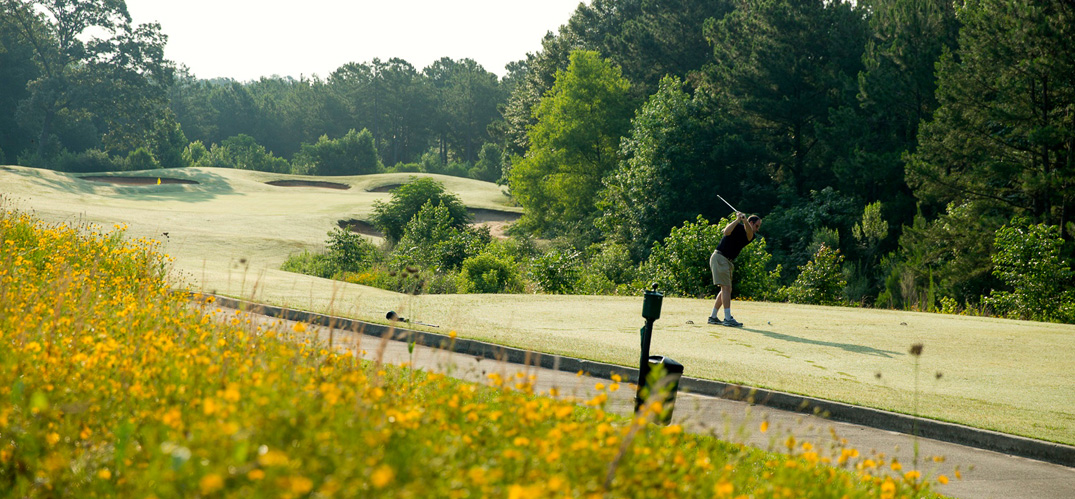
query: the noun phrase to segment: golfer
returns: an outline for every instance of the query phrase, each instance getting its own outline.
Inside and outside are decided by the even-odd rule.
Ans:
[[[744,325],[734,319],[731,312],[732,292],[732,279],[735,259],[746,245],[753,241],[761,226],[762,220],[758,215],[751,215],[748,219],[742,212],[736,212],[736,219],[727,225],[723,231],[723,236],[717,248],[710,257],[710,265],[714,284],[720,287],[711,315],[708,319],[708,324],[717,324],[732,327],[740,327]],[[720,308],[724,308],[724,321],[718,320],[718,312]]]

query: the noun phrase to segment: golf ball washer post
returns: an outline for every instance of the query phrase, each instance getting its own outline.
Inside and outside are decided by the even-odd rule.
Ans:
[[[644,291],[644,299],[642,315],[647,321],[641,331],[641,350],[638,385],[635,401],[635,412],[637,413],[644,402],[643,391],[646,387],[649,373],[649,360],[653,326],[654,321],[660,318],[663,295],[657,291],[657,284],[652,284],[652,290]]]

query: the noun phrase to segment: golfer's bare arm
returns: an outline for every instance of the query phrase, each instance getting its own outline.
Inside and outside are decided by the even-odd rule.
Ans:
[[[728,236],[733,232],[734,228],[739,221],[738,217],[737,219],[731,222],[725,227],[723,231],[723,235]]]
[[[745,220],[741,220],[742,224],[746,232],[747,236],[747,241],[752,241],[754,237],[754,227],[750,223]]]

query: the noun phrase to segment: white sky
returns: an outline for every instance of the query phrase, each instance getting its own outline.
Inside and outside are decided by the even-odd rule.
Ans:
[[[504,77],[506,63],[524,58],[528,52],[538,52],[543,35],[564,25],[582,0],[282,0],[126,0],[135,25],[157,21],[168,40],[164,56],[178,64],[186,65],[197,78],[229,77],[243,82],[266,76],[326,76],[347,62],[368,62],[374,59],[404,58],[419,71],[441,57],[474,59],[488,71]]]

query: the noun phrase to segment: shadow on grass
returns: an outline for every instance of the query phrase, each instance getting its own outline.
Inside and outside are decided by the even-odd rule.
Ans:
[[[821,341],[768,331],[757,329],[742,328],[742,330],[760,334],[774,339],[797,343],[839,348],[848,352],[862,354],[878,356],[889,358],[896,356],[902,356],[906,353],[878,349],[866,346],[846,343],[841,343],[825,341]]]
[[[99,174],[70,174],[70,181],[51,181],[52,187],[60,191],[77,192],[85,192],[107,197],[121,197],[126,199],[147,201],[168,200],[195,203],[211,200],[221,196],[238,194],[228,179],[214,172],[181,168],[132,172],[110,172]],[[157,185],[158,178],[167,180]]]
[[[229,179],[214,172],[194,169],[177,168],[124,172],[59,172],[41,168],[20,167],[16,168],[4,167],[0,169],[0,180],[8,173],[31,178],[57,192],[73,194],[91,194],[105,197],[124,198],[135,200],[174,200],[194,203],[210,200],[220,196],[239,194],[232,186]],[[159,178],[163,179],[160,185],[155,182]]]

